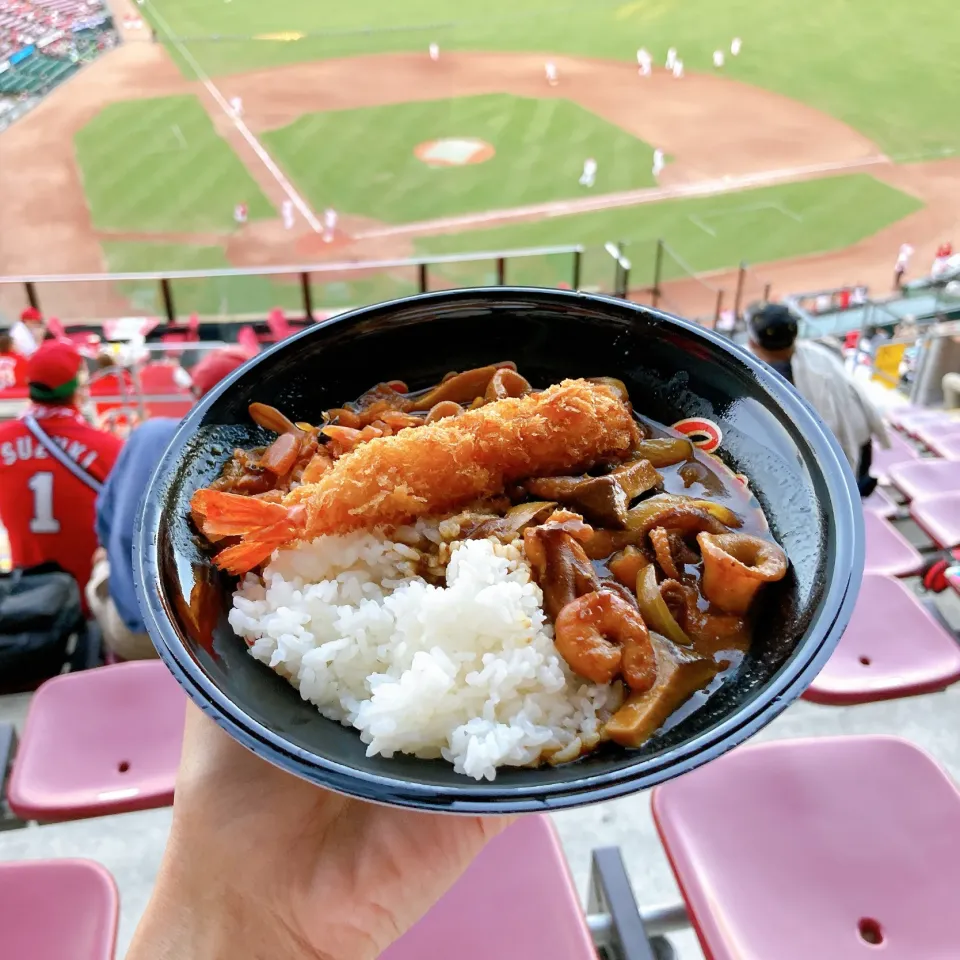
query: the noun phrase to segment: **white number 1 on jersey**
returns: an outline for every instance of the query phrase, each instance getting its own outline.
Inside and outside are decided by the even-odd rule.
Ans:
[[[29,488],[33,494],[34,505],[33,516],[30,521],[29,526],[31,532],[39,534],[52,534],[60,532],[60,523],[53,515],[53,484],[54,476],[52,472],[39,472],[32,475],[28,483]]]

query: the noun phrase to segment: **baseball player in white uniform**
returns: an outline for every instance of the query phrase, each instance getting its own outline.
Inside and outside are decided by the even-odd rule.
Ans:
[[[665,163],[663,150],[655,148],[653,156],[652,174],[654,178],[658,178],[664,167]]]
[[[722,50],[715,50],[713,54],[713,64],[715,68],[721,68],[724,66],[725,58],[724,54]]]
[[[679,79],[684,77],[684,65],[682,59],[675,59],[672,70],[673,77]]]
[[[243,113],[243,106],[242,97],[236,96],[230,99],[230,104],[233,114],[238,118],[242,117]]]
[[[434,42],[429,44],[429,55],[431,60],[435,62],[439,60],[440,51],[439,46],[437,43]]]
[[[323,215],[324,231],[323,238],[326,243],[332,242],[338,221],[338,213],[332,208],[326,208]]]
[[[637,52],[638,71],[640,76],[648,76],[651,74],[652,62],[652,57],[646,48],[640,47]]]
[[[234,208],[234,220],[236,224],[241,225],[246,224],[248,217],[248,209],[246,203],[237,203]]]
[[[900,246],[895,266],[894,287],[895,290],[900,288],[902,284],[904,276],[908,268],[914,249],[909,243],[904,243]]]
[[[551,61],[545,62],[545,76],[548,83],[552,86],[558,85],[558,72],[555,63]]]
[[[665,64],[666,69],[672,70],[677,57],[677,49],[672,47],[668,49]]]
[[[292,201],[288,199],[282,202],[281,211],[282,218],[284,229],[289,230],[293,229],[294,225],[294,206]]]
[[[740,37],[735,37],[731,42],[730,51],[732,56],[738,56],[741,51],[742,41]]]
[[[579,182],[580,186],[590,187],[594,187],[598,164],[593,157],[585,159],[583,166],[583,170]]]

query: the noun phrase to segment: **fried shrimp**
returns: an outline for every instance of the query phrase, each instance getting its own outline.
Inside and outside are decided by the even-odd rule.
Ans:
[[[518,397],[507,397],[461,414],[389,436],[370,439],[342,456],[314,483],[305,483],[289,492],[279,505],[207,489],[196,491],[190,505],[203,534],[242,536],[241,542],[222,551],[214,561],[222,569],[235,574],[249,570],[266,560],[274,549],[289,542],[355,530],[408,523],[424,515],[452,510],[472,501],[503,492],[505,485],[533,475],[545,476],[582,471],[605,459],[625,457],[640,439],[629,405],[609,385],[583,380],[569,380],[542,391]]]

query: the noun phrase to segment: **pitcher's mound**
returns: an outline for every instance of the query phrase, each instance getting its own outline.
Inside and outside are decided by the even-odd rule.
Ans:
[[[414,150],[415,155],[426,164],[433,167],[456,166],[481,163],[491,158],[496,150],[487,142],[474,138],[442,138],[421,143]]]

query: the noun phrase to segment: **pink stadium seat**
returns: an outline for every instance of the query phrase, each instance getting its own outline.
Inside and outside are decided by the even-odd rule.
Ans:
[[[273,308],[269,313],[266,320],[267,325],[269,329],[272,342],[279,342],[294,332],[295,328],[291,325],[280,308]]]
[[[944,411],[940,410],[923,409],[907,414],[901,415],[895,423],[898,428],[911,436],[916,436],[919,429],[925,426],[933,428],[938,426],[947,427],[957,423],[956,419]]]
[[[0,864],[0,956],[13,960],[113,960],[119,909],[119,899],[113,878],[102,866],[87,860],[57,860],[27,861]]]
[[[960,489],[956,492],[934,497],[927,497],[911,502],[910,512],[913,519],[931,538],[938,547],[946,550],[960,545]]]
[[[947,460],[923,460],[909,463],[901,463],[891,466],[889,472],[890,482],[908,499],[917,499],[949,493],[960,490],[960,462]]]
[[[923,567],[923,559],[918,551],[886,520],[878,514],[871,511],[864,511],[865,537],[865,572],[897,576],[909,576],[920,572]]]
[[[931,436],[928,445],[931,450],[940,457],[951,460],[960,460],[960,430],[956,431],[951,430],[938,436]]]
[[[960,420],[953,418],[943,421],[925,422],[918,425],[913,434],[920,443],[935,452],[938,441],[943,438],[960,436]]]
[[[874,440],[872,455],[872,472],[878,479],[879,483],[886,485],[890,484],[889,471],[893,465],[905,462],[911,462],[920,458],[919,450],[894,431],[888,431],[890,447],[886,449],[880,447],[878,443]]]
[[[902,583],[891,577],[867,574],[864,578],[854,612],[838,646],[826,665],[803,696],[814,702],[836,705],[863,703],[941,690],[960,679],[960,646],[926,610],[915,595]]]
[[[767,743],[742,748],[653,790],[653,815],[707,960],[946,960],[957,955],[955,892],[960,888],[960,793],[931,757],[904,740],[891,737],[842,737]]]
[[[260,342],[254,329],[252,326],[247,325],[240,328],[238,332],[237,341],[238,345],[245,350],[252,356],[256,355],[260,349]]]
[[[596,954],[560,844],[550,821],[543,815],[528,815],[521,818],[491,842],[458,881],[416,925],[382,954],[380,960],[418,960],[455,956],[457,960],[526,960],[533,957],[554,960],[596,960]]]
[[[31,701],[9,785],[8,798],[11,809],[23,820],[58,821],[165,806],[172,801],[174,781],[180,754],[185,712],[185,695],[161,661],[138,661],[58,676],[41,685]]]
[[[880,486],[877,486],[872,494],[861,502],[865,511],[870,511],[884,518],[888,518],[894,515],[898,510],[898,506]]]

